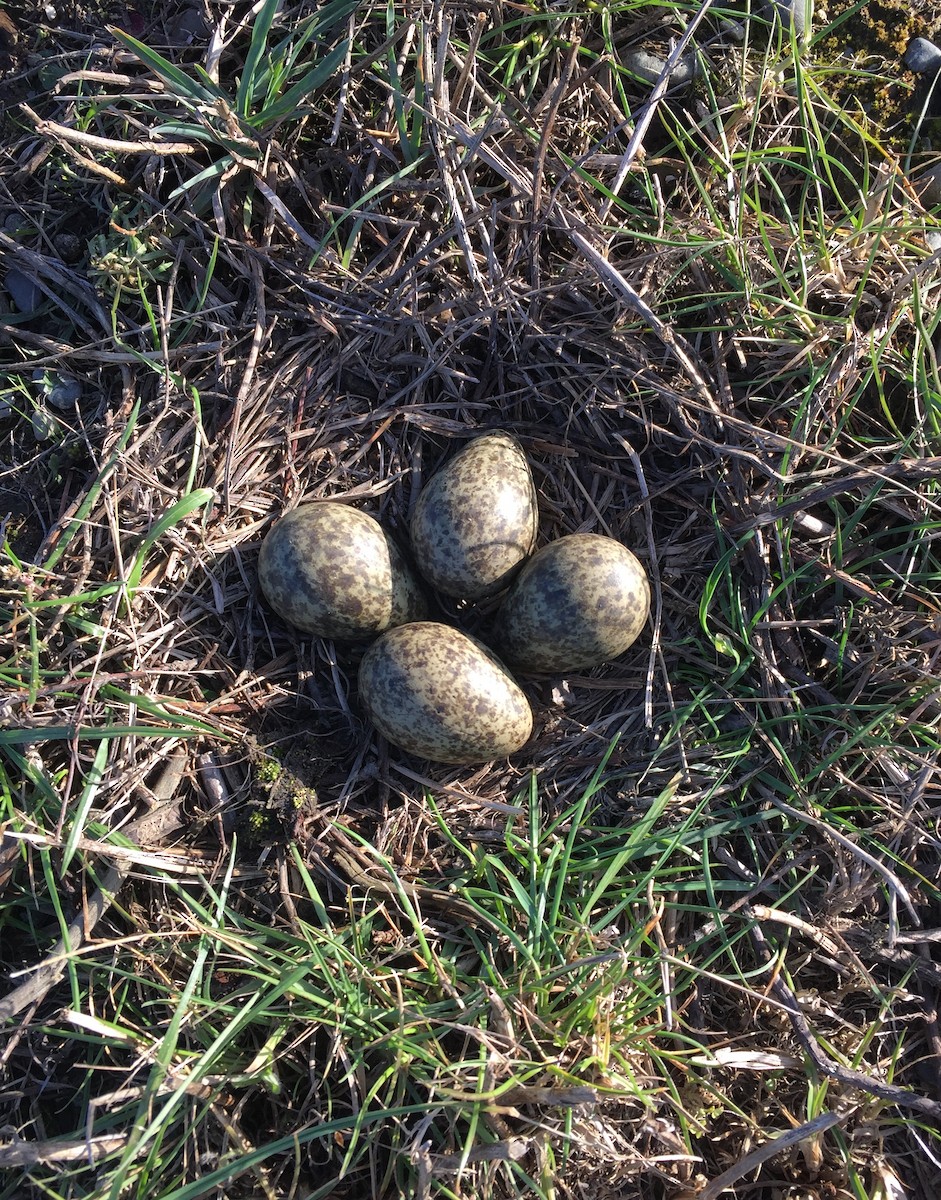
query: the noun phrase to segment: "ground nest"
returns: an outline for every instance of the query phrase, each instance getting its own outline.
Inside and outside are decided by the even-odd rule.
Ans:
[[[938,279],[925,239],[934,227],[889,146],[870,136],[856,177],[842,169],[859,126],[821,90],[799,91],[790,46],[736,49],[707,21],[722,70],[658,101],[621,60],[629,49],[683,35],[677,11],[595,5],[571,14],[495,3],[484,16],[458,5],[339,6],[315,44],[332,65],[301,103],[274,110],[270,75],[250,91],[251,19],[212,9],[203,25],[166,13],[127,37],[90,25],[56,39],[40,21],[22,21],[5,86],[28,106],[7,112],[0,176],[0,240],[9,302],[2,316],[5,673],[3,882],[11,889],[2,960],[8,972],[30,967],[89,901],[96,838],[150,813],[168,763],[178,772],[172,830],[181,858],[135,861],[140,873],[101,929],[102,945],[19,1018],[2,1117],[25,1139],[117,1137],[99,1169],[115,1197],[145,1157],[134,1140],[178,1081],[190,1109],[166,1178],[206,1179],[224,1195],[448,1195],[457,1176],[484,1195],[691,1196],[746,1158],[764,1130],[824,1117],[801,1144],[755,1162],[740,1195],[838,1200],[911,1171],[932,1195],[935,1161],[920,1148],[938,1118],[934,950],[897,937],[939,923],[937,454],[941,391],[934,357]],[[512,759],[471,769],[436,766],[389,748],[366,723],[357,695],[358,648],[292,632],[262,601],[255,574],[260,544],[275,520],[301,502],[338,496],[376,515],[404,545],[420,488],[470,437],[508,429],[525,449],[539,493],[539,545],[574,532],[601,532],[628,544],[647,568],[654,602],[646,634],[613,664],[554,678],[520,676],[537,718],[532,741]],[[58,1013],[69,1003],[90,1036],[127,1018],[125,1039],[100,1051],[76,1100],[80,1053]],[[291,974],[309,960],[331,981],[357,955],[350,993],[299,1016],[315,987]],[[190,1020],[174,1017],[208,936],[228,914]],[[486,636],[495,605],[438,601],[441,619]],[[321,9],[268,7],[271,45],[298,35]],[[200,1078],[186,1073],[225,1036],[218,1013],[251,1032]],[[548,909],[565,929],[544,959],[535,932]],[[555,869],[557,890],[520,917],[529,892]],[[113,1082],[168,1070],[129,1099]],[[272,1014],[250,1027],[252,1006],[271,981]],[[250,1151],[268,1140],[281,1148],[263,1173]],[[47,1188],[52,1167],[30,1163],[29,1187]],[[382,1137],[363,1134],[381,1093]],[[85,1196],[84,1160],[62,1187]],[[67,405],[51,402],[63,380],[80,384]],[[235,1183],[224,1172],[233,1156],[251,1160]]]

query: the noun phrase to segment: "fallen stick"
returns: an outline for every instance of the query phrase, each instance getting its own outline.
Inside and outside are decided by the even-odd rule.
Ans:
[[[846,1088],[854,1088],[892,1104],[918,1112],[936,1121],[941,1120],[941,1102],[928,1098],[908,1089],[884,1082],[854,1068],[844,1067],[828,1056],[821,1047],[794,994],[779,972],[774,972],[770,986],[773,993],[786,1010],[795,1034],[814,1065],[821,1075],[834,1079]],[[775,956],[757,922],[749,931],[754,946],[769,968],[774,968]]]

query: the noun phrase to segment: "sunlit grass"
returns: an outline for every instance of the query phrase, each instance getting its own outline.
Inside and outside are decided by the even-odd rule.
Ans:
[[[449,886],[480,919],[459,928],[424,917],[410,901],[377,904],[353,893],[349,912],[327,904],[304,863],[295,858],[301,904],[311,911],[290,923],[261,921],[231,860],[218,884],[202,877],[198,893],[166,877],[162,882],[172,933],[156,930],[116,943],[111,956],[74,963],[71,1027],[52,1024],[45,1031],[55,1044],[72,1044],[86,1063],[92,1137],[122,1132],[123,1147],[98,1164],[99,1194],[196,1196],[197,1189],[173,1187],[188,1154],[213,1157],[212,1147],[230,1121],[236,1130],[226,1160],[208,1170],[203,1186],[264,1170],[264,1159],[282,1157],[286,1144],[274,1138],[262,1152],[238,1148],[244,1101],[257,1108],[268,1094],[294,1114],[296,1152],[334,1162],[330,1171],[367,1188],[370,1175],[414,1187],[416,1136],[432,1157],[465,1155],[471,1171],[482,1147],[513,1137],[524,1145],[547,1136],[546,1151],[561,1160],[580,1150],[570,1119],[589,1114],[611,1096],[646,1105],[653,1063],[667,1070],[694,1050],[679,1033],[676,1013],[700,970],[715,970],[734,945],[710,919],[720,918],[727,887],[702,875],[701,847],[748,826],[729,814],[709,816],[709,795],[679,820],[671,815],[673,789],[651,802],[628,837],[592,822],[592,788],[546,826],[534,786],[521,798],[527,813],[521,829],[509,822],[502,851],[469,846],[437,815],[441,831],[466,864]],[[671,966],[659,931],[667,898],[684,928],[704,930]],[[109,1100],[111,1071],[123,1063],[131,1076]],[[526,1172],[509,1159],[501,1169],[526,1187]],[[672,1014],[664,1008],[664,970],[671,978]],[[326,1063],[313,1081],[307,1073],[312,1054]],[[448,1195],[446,1183],[433,1166],[434,1189]]]

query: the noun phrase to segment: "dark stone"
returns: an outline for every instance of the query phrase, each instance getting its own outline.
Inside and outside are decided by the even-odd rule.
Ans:
[[[790,24],[793,28],[796,36],[800,39],[809,23],[808,17],[812,18],[813,10],[812,0],[765,0],[762,11],[768,20],[778,19],[785,25]]]
[[[83,393],[83,387],[80,381],[73,379],[65,379],[59,378],[48,392],[46,398],[49,404],[61,410],[72,409],[81,398]]]
[[[917,74],[936,73],[941,69],[941,50],[932,42],[925,38],[916,37],[909,42],[903,60],[908,69]]]
[[[655,84],[666,67],[666,59],[637,48],[625,54],[623,62],[626,68],[649,84]],[[681,57],[670,74],[669,80],[670,86],[687,86],[697,74],[698,68],[695,56],[690,53]]]
[[[12,268],[7,272],[4,282],[5,287],[19,311],[24,314],[32,313],[42,303],[43,295],[36,281],[16,268]]]

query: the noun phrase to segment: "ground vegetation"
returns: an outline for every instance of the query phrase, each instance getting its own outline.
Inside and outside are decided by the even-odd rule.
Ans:
[[[941,231],[930,183],[938,142],[924,87],[901,62],[907,36],[936,33],[935,7],[831,3],[798,34],[780,12],[737,4],[432,0],[184,5],[8,4],[0,10],[0,821],[0,1170],[0,1197],[80,1200],[454,1196],[675,1200],[928,1200],[941,1190],[939,719],[941,382],[938,360]],[[648,630],[618,661],[584,673],[524,679],[537,730],[519,755],[479,768],[433,766],[387,747],[364,720],[355,679],[360,649],[294,633],[264,605],[255,576],[259,545],[274,520],[303,500],[341,496],[375,514],[404,542],[421,485],[475,432],[510,429],[528,454],[539,494],[541,542],[576,531],[619,537],[645,564],[654,598]],[[441,601],[441,617],[486,640],[495,605]]]

